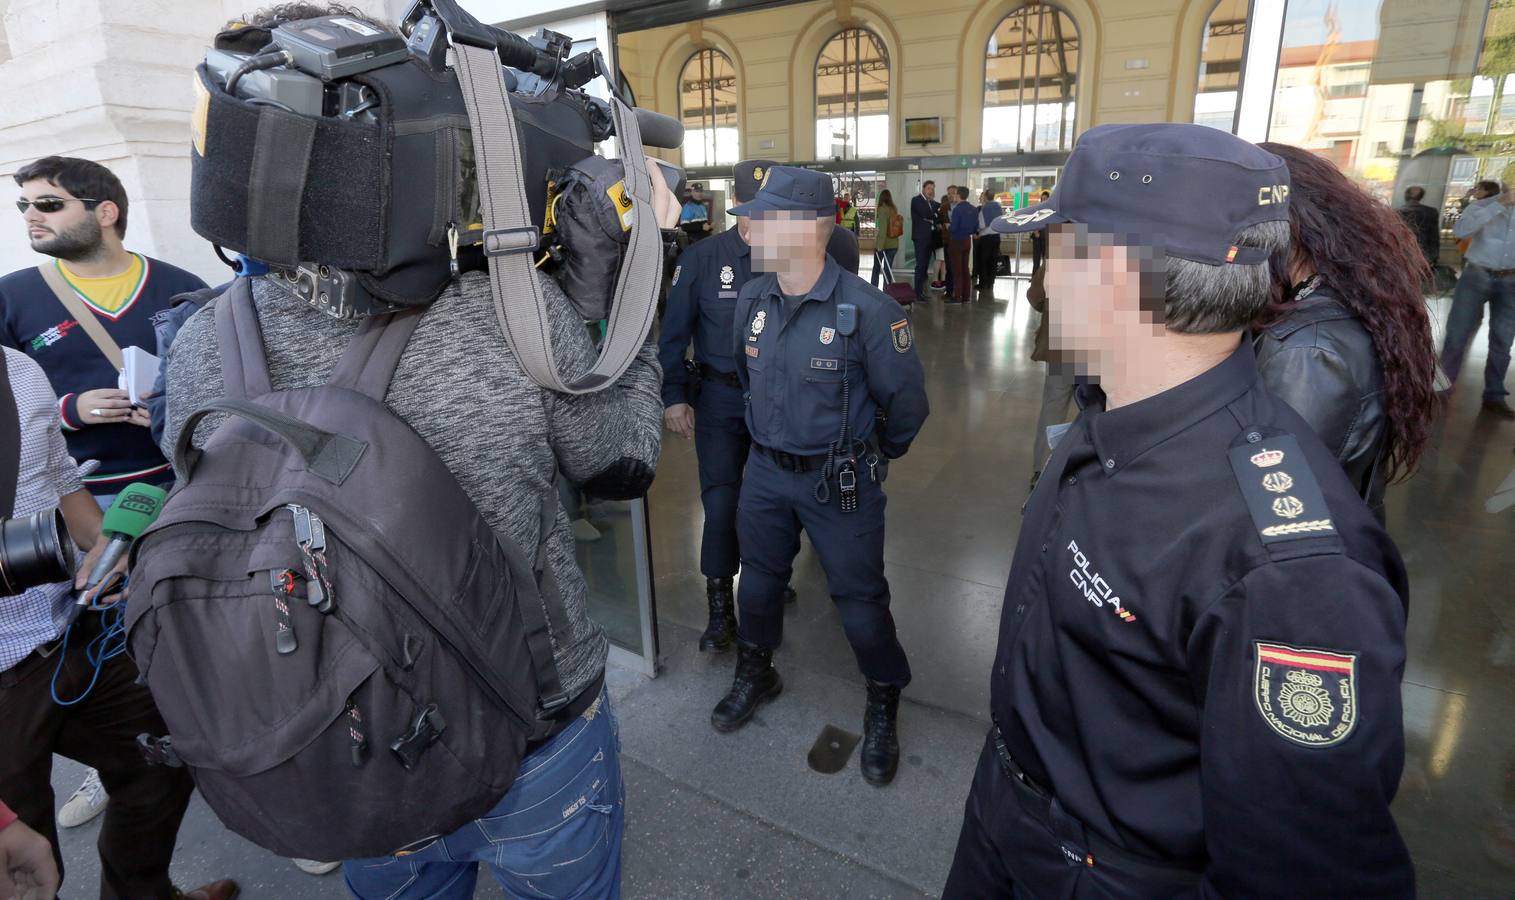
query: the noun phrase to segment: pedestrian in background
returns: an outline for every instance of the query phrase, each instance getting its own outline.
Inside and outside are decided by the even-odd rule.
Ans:
[[[1488,180],[1475,186],[1475,196],[1454,225],[1454,236],[1469,240],[1463,273],[1456,286],[1439,362],[1450,383],[1455,385],[1467,348],[1482,323],[1484,305],[1488,305],[1490,323],[1482,405],[1483,410],[1503,419],[1515,419],[1515,413],[1506,400],[1505,382],[1515,335],[1515,211],[1515,191]]]
[[[973,251],[973,241],[978,229],[978,210],[969,201],[969,188],[960,185],[956,190],[956,200],[949,215],[949,282],[951,286],[951,303],[966,303],[972,299],[974,283],[970,262]]]
[[[879,196],[876,207],[875,222],[875,259],[870,281],[871,286],[878,287],[883,278],[883,271],[886,266],[892,271],[894,262],[898,252],[900,239],[903,233],[903,219],[894,204],[891,191],[885,189]]]
[[[981,295],[988,295],[991,299],[998,267],[1001,238],[991,224],[1002,215],[1003,210],[991,191],[985,189],[980,196],[977,237],[974,247],[974,262],[973,266],[977,289]]]

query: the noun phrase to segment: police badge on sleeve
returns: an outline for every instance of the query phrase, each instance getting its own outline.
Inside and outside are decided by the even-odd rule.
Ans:
[[[1314,748],[1329,747],[1346,739],[1355,726],[1358,712],[1356,670],[1357,654],[1302,648],[1260,641],[1255,643],[1256,653],[1253,693],[1256,706],[1264,721],[1280,736],[1299,745]]]
[[[906,353],[913,344],[913,336],[909,320],[904,318],[890,325],[893,348],[899,353]]]

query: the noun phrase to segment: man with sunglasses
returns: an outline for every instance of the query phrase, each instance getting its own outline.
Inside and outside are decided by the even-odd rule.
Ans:
[[[91,316],[118,347],[138,346],[150,352],[157,346],[152,317],[170,308],[173,296],[207,287],[201,279],[176,267],[123,248],[129,202],[119,179],[103,165],[83,159],[47,156],[22,168],[14,177],[22,192],[17,202],[32,249],[46,257],[40,266],[24,268],[0,279],[0,343],[25,352],[42,366],[60,400],[60,411],[71,455],[77,460],[98,460],[99,466],[84,482],[104,506],[124,484],[135,481],[164,484],[172,480],[171,468],[150,438],[148,409],[132,405],[118,385],[118,370],[81,322],[81,315]],[[65,306],[43,273],[50,268],[55,281],[82,301],[78,314]]]
[[[22,191],[17,203],[32,250],[44,255],[40,266],[27,267],[0,278],[0,343],[27,354],[41,366],[57,396],[69,454],[82,463],[93,459],[98,465],[83,481],[103,509],[126,483],[138,481],[164,485],[172,481],[172,470],[150,435],[148,408],[131,404],[126,391],[118,388],[118,368],[85,327],[98,325],[118,348],[137,346],[151,352],[157,347],[153,318],[169,309],[174,296],[206,287],[199,277],[123,247],[129,205],[124,189],[114,174],[98,163],[76,158],[46,157],[24,167],[13,176]],[[59,824],[73,828],[103,812],[108,795],[93,770],[59,813]],[[48,279],[73,295],[75,309],[67,308]]]

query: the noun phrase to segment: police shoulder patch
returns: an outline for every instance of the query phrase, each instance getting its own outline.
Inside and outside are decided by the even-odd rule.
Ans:
[[[678,284],[682,269],[682,265],[676,265],[674,271],[672,279],[672,285],[675,286]]]
[[[1264,544],[1322,536],[1335,536],[1336,530],[1320,488],[1296,440],[1292,435],[1279,434],[1264,438],[1260,431],[1248,430],[1244,439],[1229,450],[1230,461],[1250,514]]]
[[[913,336],[909,320],[904,318],[890,325],[893,347],[899,353],[906,353],[913,344]]]
[[[1253,692],[1256,709],[1269,727],[1286,740],[1310,748],[1330,747],[1346,739],[1355,728],[1358,710],[1356,671],[1357,654],[1297,647],[1280,643],[1256,641]]]

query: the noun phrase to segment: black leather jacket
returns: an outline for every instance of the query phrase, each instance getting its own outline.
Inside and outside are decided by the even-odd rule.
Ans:
[[[1301,294],[1287,318],[1261,331],[1255,338],[1258,368],[1270,393],[1286,402],[1307,421],[1340,462],[1346,474],[1375,515],[1382,521],[1387,468],[1388,423],[1381,366],[1372,338],[1360,320],[1339,299],[1331,287],[1320,285]]]

